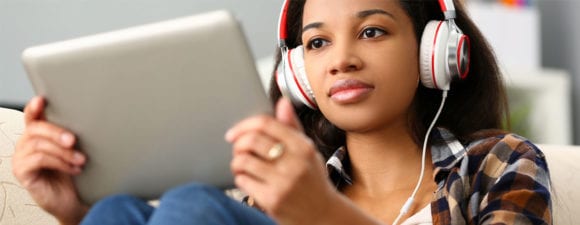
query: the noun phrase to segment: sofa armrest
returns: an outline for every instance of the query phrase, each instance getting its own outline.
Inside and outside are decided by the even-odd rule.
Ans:
[[[558,145],[538,145],[538,146],[546,156],[547,162],[551,177],[552,206],[553,208],[554,224],[577,224],[576,220],[580,214],[580,184],[579,174],[580,172],[580,146]]]
[[[13,175],[12,170],[12,157],[16,141],[21,135],[24,128],[23,113],[19,111],[2,108],[0,108],[0,224],[14,224],[47,225],[58,224],[57,220],[40,208],[32,199],[24,188],[22,188]]]

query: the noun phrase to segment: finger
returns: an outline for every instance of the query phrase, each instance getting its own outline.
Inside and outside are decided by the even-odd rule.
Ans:
[[[268,183],[270,177],[274,170],[274,166],[270,163],[250,154],[241,154],[236,156],[232,159],[230,167],[233,174],[237,175],[241,174],[245,174],[254,178],[254,179],[263,183]]]
[[[40,118],[41,118],[43,112],[44,104],[44,99],[41,97],[37,96],[33,98],[32,98],[26,106],[24,110],[25,125],[26,124],[27,125],[31,122]]]
[[[289,139],[298,138],[297,134],[303,134],[300,132],[296,132],[295,128],[290,127],[278,121],[274,118],[270,116],[264,115],[259,116],[251,117],[240,122],[229,130],[226,134],[226,140],[230,142],[234,142],[235,141],[244,134],[250,132],[259,132],[269,136],[273,139],[280,140],[285,140]]]
[[[246,174],[240,174],[235,176],[234,184],[235,182],[235,184],[240,190],[256,199],[259,205],[260,203],[259,199],[262,199],[262,195],[267,195],[266,191],[264,190],[267,190],[267,185],[257,180],[253,177]]]
[[[276,119],[285,124],[297,129],[301,131],[303,130],[302,125],[298,117],[297,116],[290,100],[285,97],[279,99],[276,105]]]
[[[235,183],[238,188],[245,193],[252,197],[255,202],[255,205],[257,205],[268,214],[271,216],[275,216],[276,213],[274,207],[281,202],[280,198],[276,195],[276,188],[271,185],[260,182],[254,179],[250,176],[243,174],[235,177]]]
[[[56,157],[41,152],[37,152],[33,154],[19,160],[19,166],[14,168],[14,172],[15,176],[20,178],[21,182],[27,179],[33,178],[39,175],[40,171],[47,170],[56,171],[72,175],[79,175],[82,171],[81,167],[76,166],[69,164],[62,160]]]
[[[75,166],[83,166],[86,161],[86,157],[78,151],[71,149],[63,148],[56,144],[52,142],[45,139],[38,139],[30,141],[32,146],[29,148],[33,148],[32,152],[42,152],[55,157],[59,158],[64,161]]]
[[[235,155],[245,153],[250,153],[254,154],[263,159],[268,159],[268,155],[267,150],[271,148],[272,146],[276,144],[276,141],[268,136],[255,132],[249,132],[242,135],[234,142],[233,147],[233,154]]]
[[[72,148],[75,142],[75,136],[70,132],[60,127],[50,123],[42,121],[43,122],[34,122],[29,124],[29,125],[26,129],[27,135],[34,138],[44,138],[49,140],[60,145],[61,147],[66,148]]]

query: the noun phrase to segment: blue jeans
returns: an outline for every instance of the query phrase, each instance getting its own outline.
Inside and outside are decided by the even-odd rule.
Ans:
[[[96,203],[82,221],[80,225],[111,225],[115,224],[124,225],[142,224],[159,225],[239,225],[275,225],[276,223],[270,218],[261,212],[253,208],[244,205],[226,196],[222,191],[215,188],[199,184],[193,183],[170,190],[161,197],[159,206],[155,208],[149,205],[143,200],[127,195],[119,195],[106,198]]]

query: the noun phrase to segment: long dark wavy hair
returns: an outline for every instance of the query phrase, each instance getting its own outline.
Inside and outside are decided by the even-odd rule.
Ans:
[[[471,60],[469,74],[466,79],[453,82],[449,92],[446,105],[436,125],[450,130],[462,142],[468,142],[480,138],[501,133],[502,119],[507,118],[508,110],[505,89],[500,71],[493,51],[477,27],[468,16],[462,3],[454,0],[457,15],[455,22],[470,39],[471,45]],[[312,138],[319,150],[327,160],[337,148],[345,145],[345,132],[328,121],[320,111],[311,109],[307,107],[295,108],[307,135]],[[421,145],[429,125],[438,109],[442,95],[440,90],[431,89],[419,85],[411,106],[411,112],[408,116],[410,127],[414,140],[418,146]],[[437,0],[400,0],[400,4],[412,21],[418,46],[425,26],[431,20],[443,20],[444,16]],[[287,27],[289,36],[286,42],[289,48],[293,48],[301,44],[302,13],[306,0],[292,0],[289,5],[287,19]],[[270,88],[270,99],[274,104],[281,97],[281,93],[275,81],[274,76],[272,76]],[[280,62],[280,48],[277,52],[275,69]]]

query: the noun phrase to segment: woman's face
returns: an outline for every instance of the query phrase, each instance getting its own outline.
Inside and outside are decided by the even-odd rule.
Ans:
[[[307,75],[320,110],[328,120],[347,132],[365,132],[397,125],[406,125],[408,111],[418,85],[419,74],[418,57],[418,48],[411,20],[401,7],[399,1],[391,0],[308,0],[305,5],[303,17],[303,32],[301,36],[305,51],[304,57]]]

